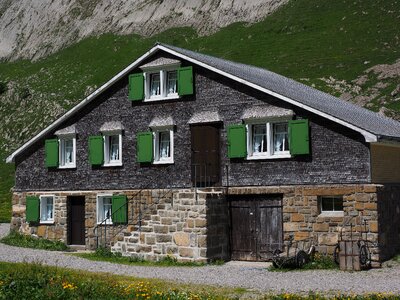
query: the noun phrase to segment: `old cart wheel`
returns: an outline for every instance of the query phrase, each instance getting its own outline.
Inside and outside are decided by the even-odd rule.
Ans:
[[[296,257],[296,265],[298,268],[302,268],[303,266],[309,262],[309,257],[305,251],[301,250],[297,252]]]
[[[339,256],[340,250],[340,246],[338,245],[337,244],[334,250],[333,255],[334,262],[338,265],[340,264]]]
[[[361,266],[366,267],[368,267],[370,265],[371,261],[370,257],[370,253],[366,245],[361,245],[359,250],[360,250],[359,258],[360,256],[360,262]]]

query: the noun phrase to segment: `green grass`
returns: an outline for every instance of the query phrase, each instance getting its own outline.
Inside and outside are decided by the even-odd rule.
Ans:
[[[24,235],[14,231],[11,231],[7,236],[2,238],[0,241],[1,242],[8,245],[27,248],[31,248],[48,250],[55,251],[65,251],[69,249],[65,244],[59,241],[51,241],[46,239],[40,238],[36,238],[29,235]]]
[[[400,33],[398,25],[400,14],[400,1],[379,0],[375,1],[351,0],[293,0],[262,21],[251,25],[239,23],[233,24],[212,35],[199,37],[192,28],[174,28],[148,38],[132,35],[119,36],[112,34],[105,34],[83,40],[50,56],[34,62],[24,60],[0,63],[0,83],[8,82],[7,88],[12,92],[10,98],[1,98],[0,118],[2,122],[0,129],[0,153],[10,153],[61,114],[72,107],[92,91],[104,83],[154,45],[158,41],[247,64],[263,67],[331,93],[338,94],[319,78],[332,76],[336,79],[350,82],[362,74],[367,69],[376,64],[390,64],[400,58]],[[383,105],[395,111],[400,111],[400,105],[391,98],[390,91],[394,83],[382,91],[380,97],[372,100],[370,109],[377,111]],[[9,208],[7,192],[12,185],[12,180],[0,180],[0,207],[6,207],[5,213],[1,213],[1,218],[9,219]],[[371,82],[362,88],[367,91]],[[0,164],[1,171],[3,175],[4,167]],[[11,169],[6,169],[9,175]]]
[[[75,253],[71,255],[76,256],[90,260],[97,261],[104,261],[114,263],[130,265],[151,266],[171,267],[172,266],[195,267],[205,266],[205,263],[195,262],[178,262],[177,259],[171,256],[168,256],[158,261],[151,261],[135,256],[126,257],[121,255],[121,253],[113,253],[109,250],[104,248],[99,248],[93,253]],[[211,264],[216,265],[221,265],[224,263],[221,259],[211,263]]]
[[[398,299],[399,295],[388,293],[354,294],[330,293],[326,294],[311,292],[298,294],[281,292],[263,294],[259,292],[242,288],[232,288],[192,284],[185,284],[155,279],[146,279],[101,273],[93,273],[56,267],[45,266],[38,263],[31,264],[25,263],[10,263],[0,262],[0,300],[7,299],[129,299],[186,300],[215,299],[254,299],[277,300],[302,300],[306,299],[317,300],[330,299],[345,300],[359,300]]]
[[[199,285],[188,285],[154,279],[143,279],[134,277],[120,276],[108,274],[99,274],[81,271],[77,271],[56,267],[44,266],[40,264],[24,264],[6,263],[0,262],[0,299],[166,299],[223,299],[236,298],[234,289]]]
[[[11,216],[11,197],[12,197],[10,189],[14,184],[14,164],[7,164],[1,161],[0,164],[0,223],[6,223],[10,222]]]

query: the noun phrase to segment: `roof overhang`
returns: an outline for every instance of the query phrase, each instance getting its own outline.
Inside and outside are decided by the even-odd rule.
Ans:
[[[174,50],[167,47],[161,44],[156,44],[156,45],[108,81],[78,104],[31,139],[7,157],[6,162],[9,163],[14,161],[16,157],[33,144],[52,132],[52,131],[95,99],[116,82],[128,74],[133,69],[140,66],[141,63],[150,56],[160,50],[185,60],[226,77],[277,98],[308,111],[342,125],[362,134],[366,142],[378,142],[378,136],[374,134],[336,117],[328,114],[309,106],[265,88],[212,66]]]

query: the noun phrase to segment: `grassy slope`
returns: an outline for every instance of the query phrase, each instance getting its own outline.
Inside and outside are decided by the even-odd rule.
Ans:
[[[116,73],[146,51],[157,41],[163,42],[244,63],[260,66],[315,86],[328,92],[335,92],[318,78],[331,76],[341,80],[351,81],[360,75],[369,67],[377,64],[392,63],[399,58],[400,31],[398,26],[400,14],[400,1],[380,1],[346,0],[337,1],[323,0],[298,0],[291,2],[263,21],[250,26],[243,24],[234,24],[223,29],[211,36],[199,37],[191,28],[181,28],[169,30],[151,38],[142,38],[136,35],[118,36],[108,34],[84,40],[51,56],[34,63],[27,61],[0,64],[0,81],[12,81],[15,100],[2,103],[3,108],[0,112],[0,118],[11,116],[13,122],[5,122],[2,134],[14,137],[19,133],[15,141],[0,141],[0,152],[10,152],[22,142],[56,118],[60,113],[70,108],[89,92],[87,87],[96,88],[108,80]],[[0,181],[1,191],[10,189],[11,180]],[[27,88],[33,96],[22,99],[18,96]],[[0,203],[8,202],[9,196],[3,192],[0,196]],[[395,83],[391,82],[385,92],[389,94]],[[378,110],[380,104],[376,102],[370,109]],[[393,109],[400,109],[397,105],[389,104]],[[4,165],[0,164],[0,170],[3,174]]]

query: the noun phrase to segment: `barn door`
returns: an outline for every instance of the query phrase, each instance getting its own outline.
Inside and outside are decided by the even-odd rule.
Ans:
[[[283,240],[282,207],[282,195],[257,195],[233,196],[230,198],[231,220],[231,259],[236,260],[264,261],[270,259],[270,252],[276,249],[281,249]]]
[[[220,140],[219,127],[216,125],[197,125],[191,127],[192,172],[192,178],[193,186],[198,187],[217,186],[220,182]]]

